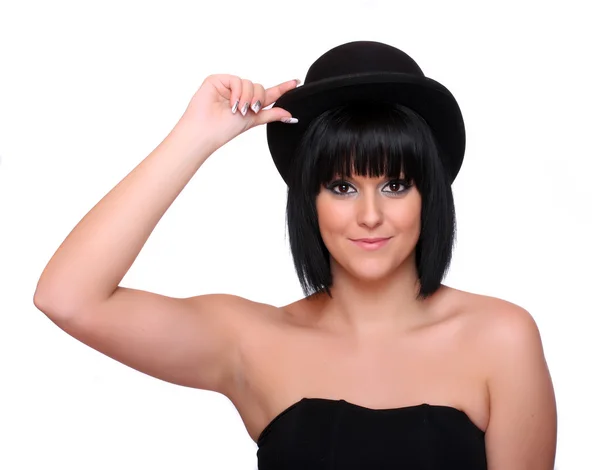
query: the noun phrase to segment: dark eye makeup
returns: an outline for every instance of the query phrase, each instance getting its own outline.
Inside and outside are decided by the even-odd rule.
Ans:
[[[352,184],[342,179],[338,179],[332,181],[326,185],[326,189],[327,189],[334,194],[342,196],[345,196],[353,193],[335,191],[334,188],[337,188],[338,186],[345,187],[349,187],[353,188]],[[395,196],[402,195],[411,188],[411,184],[406,181],[402,179],[393,179],[388,182],[384,187],[392,185],[398,185],[402,187],[402,189],[395,191],[384,191]]]

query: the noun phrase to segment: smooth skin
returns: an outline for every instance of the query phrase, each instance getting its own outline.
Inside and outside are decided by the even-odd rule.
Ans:
[[[489,470],[517,469],[552,470],[554,466],[557,432],[557,413],[553,386],[545,358],[540,334],[533,317],[524,309],[507,301],[450,290],[445,286],[425,302],[416,302],[414,248],[418,240],[420,229],[421,197],[416,187],[402,179],[370,178],[354,175],[331,187],[323,187],[316,198],[319,227],[324,242],[332,257],[331,267],[335,282],[331,290],[334,298],[321,301],[317,321],[322,329],[335,332],[351,341],[349,351],[365,351],[365,356],[378,349],[380,344],[396,344],[399,338],[421,337],[426,349],[432,350],[440,345],[440,325],[447,325],[446,330],[453,332],[455,342],[466,331],[464,346],[474,357],[487,391],[488,413],[472,413],[472,419],[484,429]],[[351,240],[371,237],[391,237],[387,245],[376,251],[365,251],[355,245]],[[445,306],[453,303],[456,298],[461,310],[476,312],[455,315]],[[448,367],[463,360],[453,355],[448,361]],[[400,353],[388,362],[400,363],[405,354]],[[414,349],[411,360],[418,361],[419,353]]]
[[[371,178],[354,176],[343,181],[335,177],[330,187],[322,187],[316,199],[316,205],[321,236],[331,256],[331,271],[335,282],[331,290],[335,299],[327,302],[327,313],[323,315],[327,322],[337,322],[346,334],[358,337],[372,335],[379,331],[388,332],[393,325],[401,330],[423,317],[424,303],[415,300],[418,289],[414,252],[420,232],[421,197],[416,187],[401,179]],[[390,238],[385,246],[375,251],[364,250],[351,241],[362,238]]]
[[[92,208],[66,238],[43,271],[34,296],[34,304],[64,331],[91,347],[116,360],[149,375],[179,385],[214,391],[230,397],[245,417],[246,410],[257,412],[256,403],[242,403],[242,385],[274,382],[264,369],[258,369],[258,355],[249,355],[249,338],[263,345],[266,334],[282,333],[284,328],[272,329],[277,317],[289,319],[292,311],[309,312],[305,299],[280,309],[232,295],[215,294],[176,298],[118,286],[160,219],[205,160],[224,144],[252,127],[280,119],[294,125],[291,113],[279,108],[264,109],[299,82],[292,80],[270,88],[230,75],[209,75],[193,97],[181,119],[159,146]],[[486,391],[487,404],[476,421],[485,427],[489,470],[553,470],[556,441],[556,403],[538,329],[529,312],[509,302],[463,293],[444,287],[423,305],[410,300],[414,290],[414,247],[419,234],[420,195],[414,186],[400,196],[390,194],[401,188],[386,179],[352,177],[349,181],[350,195],[343,196],[324,189],[317,198],[319,225],[325,243],[332,255],[332,270],[335,276],[334,298],[318,303],[321,320],[312,325],[313,331],[329,331],[353,346],[359,345],[357,360],[368,367],[370,356],[387,353],[386,345],[420,344],[425,352],[436,343],[416,339],[462,334],[470,340],[469,353],[484,372],[476,376]],[[348,239],[372,236],[391,236],[390,243],[380,252],[363,252]],[[272,397],[271,410],[255,419],[253,438],[286,405]],[[461,319],[453,319],[446,305],[470,305]],[[280,355],[290,354],[299,343],[272,338],[282,345]],[[304,336],[302,341],[315,342],[313,338]],[[248,369],[259,370],[260,377]]]
[[[253,309],[254,303],[236,296],[213,294],[180,299],[118,286],[163,215],[200,167],[213,152],[237,135],[260,124],[293,118],[290,113],[280,108],[250,110],[244,117],[241,105],[233,112],[236,102],[254,104],[259,100],[263,107],[270,106],[284,93],[296,87],[299,81],[291,80],[268,89],[259,84],[231,75],[212,75],[206,78],[191,100],[180,120],[164,140],[136,167],[89,211],[62,243],[42,273],[34,295],[34,304],[62,329],[84,343],[122,363],[160,379],[186,386],[227,393],[237,357],[237,340],[234,329],[242,326],[246,311]]]

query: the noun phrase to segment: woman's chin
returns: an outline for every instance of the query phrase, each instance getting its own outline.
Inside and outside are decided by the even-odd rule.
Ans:
[[[363,282],[376,282],[387,278],[393,274],[394,270],[394,266],[389,259],[385,260],[381,259],[368,259],[358,260],[354,259],[349,263],[335,263],[334,273],[340,270],[344,272],[343,277],[348,276]]]
[[[354,277],[362,281],[367,282],[376,282],[389,277],[392,273],[388,265],[381,265],[380,263],[377,265],[373,264],[369,265],[363,265],[354,267],[350,270],[350,274]]]

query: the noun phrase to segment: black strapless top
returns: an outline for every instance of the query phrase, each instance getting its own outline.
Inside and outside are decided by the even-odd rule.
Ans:
[[[257,441],[258,470],[389,470],[487,470],[484,433],[472,422],[466,413],[450,406],[424,404],[392,409],[371,409],[342,400],[319,398],[304,398],[287,408],[274,418],[261,433]]]

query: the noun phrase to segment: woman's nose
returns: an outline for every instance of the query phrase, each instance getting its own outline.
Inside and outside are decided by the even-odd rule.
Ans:
[[[381,198],[376,192],[363,192],[357,200],[356,202],[357,206],[357,215],[358,223],[368,226],[375,226],[381,223],[383,216],[383,210]]]

